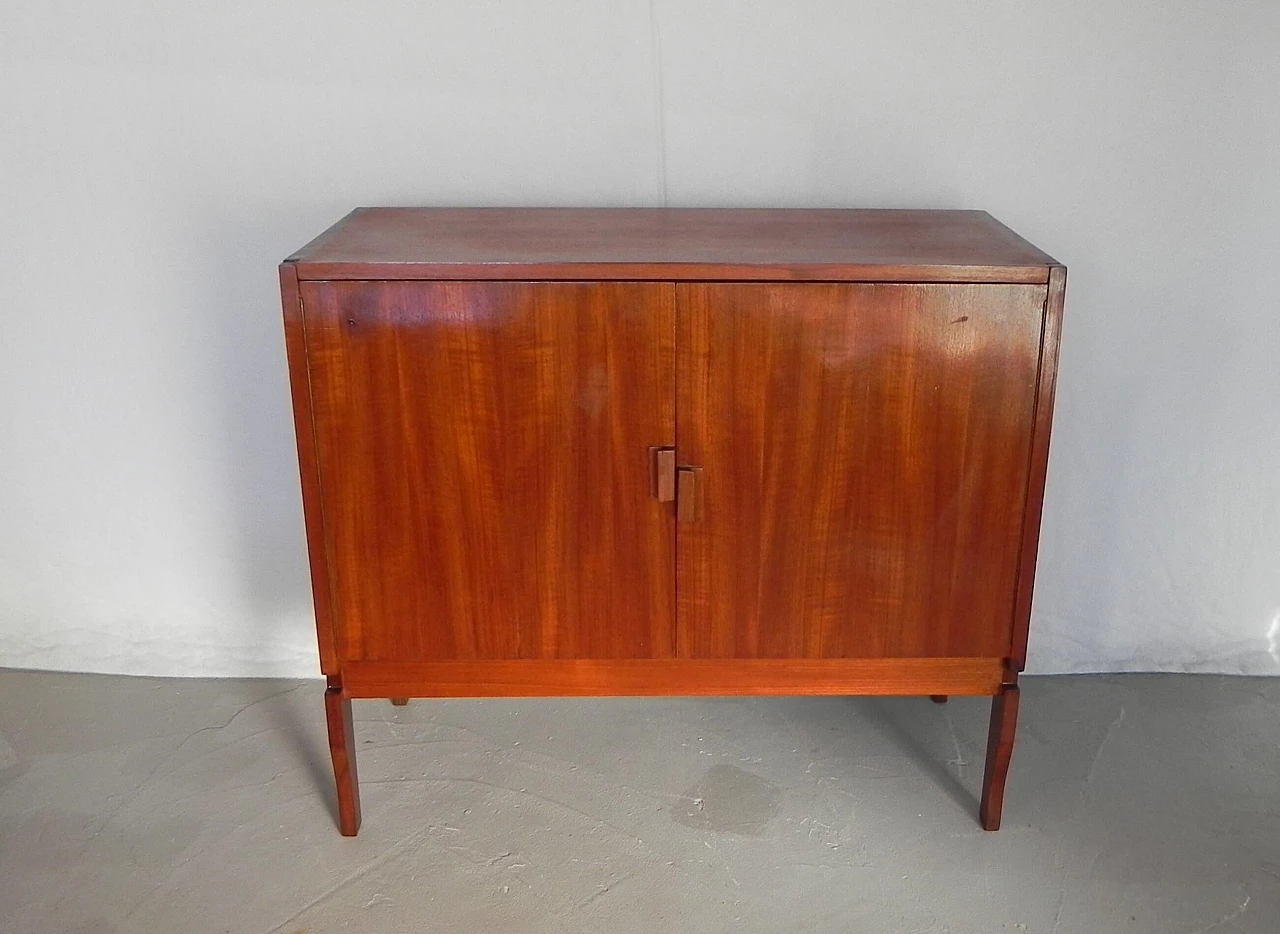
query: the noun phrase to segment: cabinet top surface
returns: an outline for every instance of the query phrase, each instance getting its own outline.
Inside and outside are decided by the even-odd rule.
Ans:
[[[1055,261],[983,211],[823,209],[493,208],[430,208],[378,207],[358,208],[288,259],[301,279],[652,279],[1045,282]]]

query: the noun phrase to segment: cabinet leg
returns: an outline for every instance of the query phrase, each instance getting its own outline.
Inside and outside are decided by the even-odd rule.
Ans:
[[[1019,687],[1015,684],[1004,684],[993,698],[984,777],[980,807],[980,822],[985,830],[994,831],[1000,828],[1005,783],[1013,747],[1019,702]]]
[[[929,695],[932,701],[937,704],[943,704],[947,703],[948,699],[948,695]]]
[[[356,761],[356,751],[350,699],[343,695],[341,687],[331,683],[325,693],[325,706],[330,750],[334,769],[340,833],[345,836],[355,836],[359,829],[361,819]]]
[[[406,706],[409,702],[409,698],[405,697],[395,697],[390,699],[392,705],[400,707]]]

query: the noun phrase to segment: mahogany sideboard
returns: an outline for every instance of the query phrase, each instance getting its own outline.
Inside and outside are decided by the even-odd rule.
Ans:
[[[991,695],[993,700],[980,823],[998,829],[1025,659],[1065,285],[1065,268],[983,212],[860,210],[530,209],[364,208],[355,211],[280,265],[284,319],[321,667],[342,834],[355,835],[361,822],[350,699],[464,696],[819,694]]]

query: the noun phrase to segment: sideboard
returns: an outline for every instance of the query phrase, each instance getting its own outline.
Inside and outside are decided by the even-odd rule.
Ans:
[[[355,211],[280,265],[284,320],[321,667],[342,834],[355,835],[361,822],[350,699],[471,696],[892,694],[993,696],[980,823],[998,829],[1026,652],[1065,284],[1065,268],[983,212],[867,210],[535,209],[364,208]]]

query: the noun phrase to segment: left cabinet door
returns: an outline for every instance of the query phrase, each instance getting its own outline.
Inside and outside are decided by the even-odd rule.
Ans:
[[[674,518],[671,505],[653,497],[650,447],[674,445],[674,285],[661,283],[315,281],[301,283],[306,352],[338,656],[344,660],[395,660],[670,657],[674,647]]]

